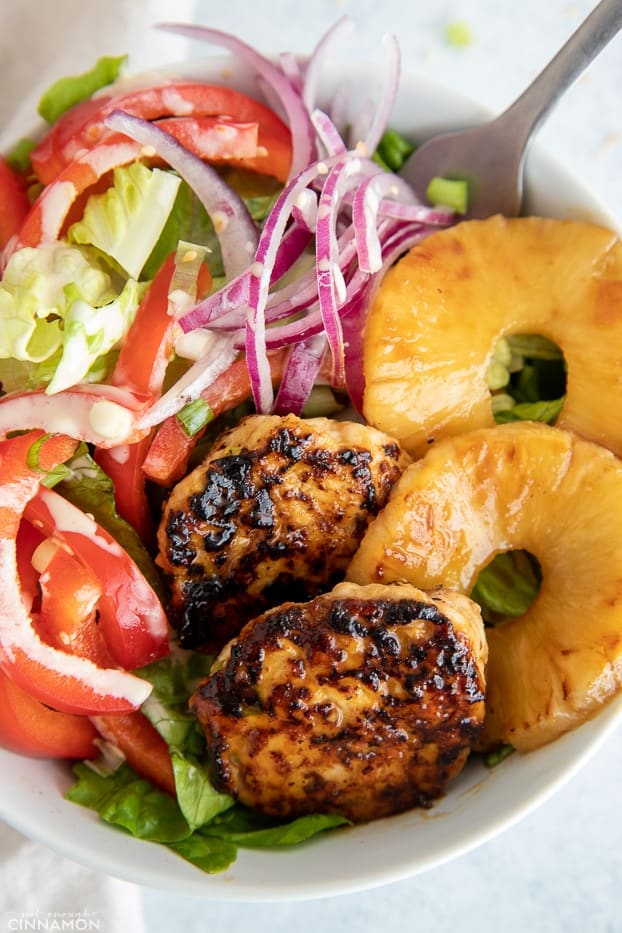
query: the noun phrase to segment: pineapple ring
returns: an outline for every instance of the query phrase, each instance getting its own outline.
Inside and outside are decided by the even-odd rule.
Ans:
[[[594,224],[532,217],[508,219],[497,216],[481,221],[466,221],[432,235],[416,246],[384,277],[368,312],[364,336],[363,365],[366,385],[362,409],[367,422],[398,439],[408,452],[418,457],[437,439],[494,424],[486,376],[488,365],[499,338],[513,334],[539,333],[555,342],[564,353],[567,369],[566,399],[556,424],[612,449],[618,456],[622,455],[622,292],[622,244],[613,232]]]
[[[537,597],[524,615],[487,629],[489,656],[483,748],[507,741],[522,752],[538,747],[584,722],[616,693],[622,682],[622,463],[608,450],[555,427],[529,422],[519,422],[472,432],[439,442],[420,460],[409,466],[392,490],[388,504],[370,526],[348,570],[347,579],[358,584],[404,581],[426,590],[441,584],[469,595],[480,571],[500,552],[525,549],[540,561],[543,580]]]

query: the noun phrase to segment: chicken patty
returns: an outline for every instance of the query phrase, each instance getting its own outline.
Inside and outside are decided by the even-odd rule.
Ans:
[[[246,625],[238,637],[223,649],[210,674],[191,698],[191,707],[198,717],[207,739],[207,761],[215,787],[263,813],[287,819],[309,813],[339,814],[358,822],[391,815],[418,806],[427,806],[445,792],[449,780],[460,772],[483,725],[487,650],[480,610],[467,596],[440,588],[428,594],[408,584],[343,584],[305,604],[288,603],[268,611]]]
[[[410,459],[393,439],[366,425],[326,419],[251,415],[217,439],[204,462],[175,486],[165,506],[158,534],[159,563],[169,578],[171,590],[171,619],[183,647],[219,650],[244,624],[267,608],[288,600],[304,600],[323,592],[343,578],[346,569],[369,523],[384,505],[391,489]]]

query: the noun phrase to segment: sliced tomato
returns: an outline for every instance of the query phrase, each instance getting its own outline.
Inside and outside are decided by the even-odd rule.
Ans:
[[[63,712],[76,713],[123,712],[137,708],[150,693],[149,684],[123,671],[102,669],[86,658],[71,656],[43,642],[36,633],[21,590],[16,551],[18,531],[25,509],[37,494],[43,473],[69,458],[75,450],[76,440],[60,435],[48,437],[35,430],[0,443],[0,572],[2,583],[0,603],[0,667],[11,680],[38,700]],[[38,445],[36,464],[30,464],[34,442]],[[47,534],[42,525],[32,522]]]
[[[78,153],[101,143],[111,131],[104,124],[105,116],[117,109],[150,121],[166,117],[216,117],[243,123],[256,123],[258,127],[258,145],[267,153],[261,161],[265,171],[285,182],[291,159],[291,137],[288,128],[271,109],[250,97],[231,88],[194,81],[181,80],[158,86],[134,90],[124,94],[99,98],[99,108],[84,107],[77,113],[73,107],[57,121],[30,155],[36,175],[46,185],[58,177],[68,163],[75,159]],[[272,156],[275,140],[279,140],[279,151]],[[289,151],[289,157],[283,158],[284,151]]]
[[[41,193],[32,206],[19,229],[16,236],[13,250],[28,246],[33,247],[59,239],[66,219],[77,198],[98,182],[102,177],[115,168],[135,161],[141,157],[141,145],[132,141],[125,140],[121,142],[104,143],[91,149],[64,166],[58,177],[44,187]]]
[[[152,515],[145,487],[145,475],[142,467],[153,440],[153,432],[138,442],[108,449],[95,448],[94,459],[113,483],[115,504],[118,514],[133,527],[147,548],[151,546],[154,540],[154,528]]]
[[[39,578],[41,594],[41,608],[35,626],[41,638],[51,645],[72,654],[83,656],[103,666],[114,666],[110,657],[104,658],[92,651],[76,650],[75,646],[85,627],[92,619],[95,623],[98,603],[103,594],[102,582],[94,573],[71,553],[48,537],[38,549],[39,560],[42,561],[41,551],[49,548],[48,556]]]
[[[132,670],[168,653],[168,621],[159,599],[133,560],[111,535],[90,517],[52,490],[41,487],[26,505],[26,518],[46,534],[71,551],[101,582],[103,593],[98,605],[101,628],[108,647],[116,662],[126,670]]]
[[[11,238],[18,233],[30,209],[30,205],[25,184],[16,172],[0,156],[0,249],[3,249]]]
[[[114,662],[97,622],[96,604],[102,593],[102,582],[72,554],[61,547],[53,546],[40,578],[42,596],[39,631],[49,643],[70,653],[89,658],[100,666],[112,666]],[[167,745],[149,721],[140,711],[123,714],[100,715],[90,720],[80,716],[81,724],[88,723],[87,733],[93,737],[99,735],[119,748],[130,765],[135,771],[171,794],[175,794],[174,776]],[[64,757],[73,757],[74,745],[58,753]],[[2,739],[2,713],[0,709],[0,742]],[[60,741],[56,747],[63,748]]]
[[[0,669],[0,745],[12,751],[33,757],[79,759],[95,757],[97,750],[93,743],[98,736],[98,731],[88,717],[59,712],[38,701],[16,684]]]
[[[179,480],[185,473],[190,455],[196,444],[204,432],[198,432],[192,436],[188,435],[176,416],[171,416],[161,424],[144,461],[143,470],[147,478],[160,485],[168,487]],[[243,358],[236,361],[200,395],[211,409],[214,418],[223,413],[231,410],[251,396],[251,385],[246,360]],[[282,377],[288,350],[284,349],[269,353],[273,382],[277,383]]]
[[[112,377],[113,383],[152,398],[160,394],[165,373],[173,348],[174,321],[169,313],[169,293],[175,269],[175,255],[171,254],[159,269],[144,296],[123,342]]]
[[[150,722],[141,712],[121,715],[97,716],[93,720],[95,726],[103,738],[116,746],[123,754],[127,762],[137,773],[175,797],[175,780],[170,755],[167,744]]]

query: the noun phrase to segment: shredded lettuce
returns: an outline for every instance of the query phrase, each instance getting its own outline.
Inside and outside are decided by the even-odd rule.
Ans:
[[[104,193],[91,195],[88,200],[82,218],[69,228],[68,235],[69,242],[92,245],[113,259],[126,274],[134,278],[139,278],[147,260],[160,237],[176,200],[181,180],[175,173],[156,168],[150,169],[139,161],[130,165],[114,169],[114,182]]]
[[[512,335],[498,341],[490,361],[487,373],[488,386],[492,394],[492,408],[495,421],[499,423],[521,420],[539,421],[551,424],[555,422],[564,403],[566,375],[563,355],[557,345],[542,335]]]
[[[499,553],[481,572],[470,595],[472,599],[480,605],[484,621],[490,625],[497,624],[508,618],[523,615],[536,598],[540,589],[541,575],[539,566],[535,558],[523,549]]]
[[[0,358],[31,364],[23,370],[29,384],[48,384],[48,392],[55,392],[87,379],[94,381],[96,363],[120,342],[133,318],[145,288],[129,278],[119,293],[110,274],[105,271],[91,250],[55,241],[36,248],[26,247],[16,251],[8,261],[0,287]]]
[[[52,124],[66,111],[76,104],[94,94],[97,90],[110,84],[118,78],[123,67],[127,61],[128,55],[123,55],[116,57],[105,56],[98,59],[93,68],[79,75],[63,77],[52,84],[41,97],[38,107],[38,113],[47,122]]]

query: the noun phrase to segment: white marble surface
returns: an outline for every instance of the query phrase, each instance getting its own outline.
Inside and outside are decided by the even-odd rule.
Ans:
[[[405,69],[448,84],[498,110],[505,108],[594,6],[592,0],[448,0],[320,0],[305,5],[298,0],[227,0],[218,4],[210,0],[104,0],[0,0],[0,78],[3,89],[9,84],[12,95],[0,94],[0,123],[7,120],[17,101],[29,102],[56,75],[65,73],[68,52],[77,69],[90,65],[95,55],[128,51],[136,68],[179,57],[180,41],[149,34],[148,23],[159,18],[186,18],[194,1],[197,20],[230,31],[267,50],[292,49],[306,51],[336,17],[348,12],[356,22],[354,56],[362,58],[376,55],[380,35],[389,30],[400,38]],[[560,793],[520,824],[474,852],[416,878],[360,894],[310,902],[269,905],[218,903],[143,890],[145,930],[156,933],[172,930],[269,933],[357,930],[425,929],[436,931],[567,933],[620,933],[622,929],[622,847],[619,843],[622,759],[622,736],[619,731],[596,756]],[[541,132],[539,138],[603,200],[622,223],[622,109],[622,35],[569,91]],[[450,47],[444,39],[444,26],[455,20],[467,21],[474,41],[465,48]],[[29,31],[29,54],[16,40],[25,17]]]

